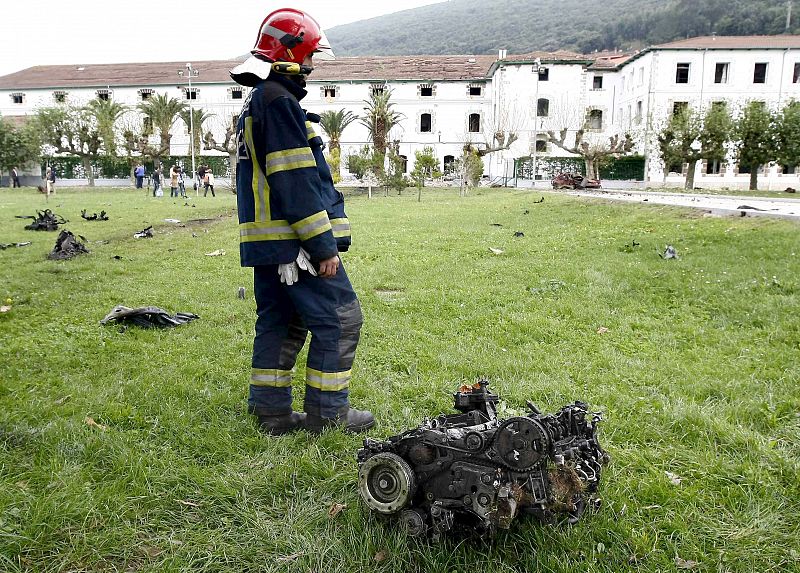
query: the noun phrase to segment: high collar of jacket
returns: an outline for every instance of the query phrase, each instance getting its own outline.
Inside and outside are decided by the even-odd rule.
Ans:
[[[289,77],[273,72],[272,71],[265,81],[272,81],[278,83],[286,88],[290,93],[296,97],[298,101],[302,100],[307,95],[307,91],[297,83]]]

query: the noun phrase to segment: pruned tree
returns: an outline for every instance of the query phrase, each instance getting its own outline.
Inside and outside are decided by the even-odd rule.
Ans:
[[[223,137],[221,142],[216,139],[212,131],[207,131],[203,137],[204,144],[203,149],[223,152],[228,154],[228,158],[230,170],[231,188],[232,193],[236,194],[236,183],[238,146],[237,142],[236,133],[239,116],[236,114],[230,114],[225,123]]]
[[[749,190],[757,190],[757,184],[758,168],[778,158],[778,149],[775,126],[775,116],[766,106],[763,102],[751,101],[745,106],[734,127],[736,157],[740,165],[747,167],[750,171]]]
[[[420,151],[415,151],[415,167],[411,174],[412,177],[416,183],[418,190],[418,201],[421,200],[421,191],[425,183],[425,179],[434,177],[434,172],[438,172],[439,164],[438,160],[435,155],[435,150],[430,146],[426,146]]]
[[[473,149],[480,158],[492,153],[509,149],[519,139],[519,132],[524,124],[524,113],[512,102],[499,106],[495,115],[489,118],[481,118],[480,141],[472,142],[473,133],[467,133],[465,146]]]
[[[96,185],[92,165],[92,161],[99,157],[102,144],[102,139],[97,127],[97,122],[85,107],[70,105],[62,105],[54,107],[39,108],[33,117],[32,121],[39,136],[42,146],[56,152],[80,157],[90,187]]]
[[[145,118],[139,130],[126,129],[124,133],[126,147],[133,152],[152,159],[156,170],[161,168],[161,158],[169,153],[172,135],[171,129],[179,117],[181,112],[188,108],[188,104],[165,94],[154,94],[147,100],[138,104],[137,108]],[[152,141],[151,136],[155,136],[156,140]]]
[[[405,173],[406,161],[399,153],[400,140],[394,140],[387,146],[386,155],[386,164],[382,172],[380,180],[382,185],[385,187],[387,196],[389,189],[397,190],[399,196],[408,183]]]
[[[381,91],[373,91],[370,99],[364,102],[368,105],[364,106],[365,115],[359,118],[360,123],[366,127],[373,144],[374,164],[375,174],[380,178],[383,174],[389,133],[405,116],[401,113],[394,110],[391,100],[391,91],[387,88]]]
[[[320,114],[320,127],[330,140],[328,146],[331,151],[335,149],[340,149],[340,142],[343,131],[351,124],[360,118],[351,112],[343,109],[337,111],[329,110],[325,111]]]
[[[30,127],[17,128],[8,121],[0,117],[0,173],[5,172],[10,172],[15,167],[19,168],[37,158],[39,146]],[[12,184],[10,176],[8,185]]]
[[[782,165],[793,166],[797,167],[800,162],[800,102],[792,100],[781,110],[776,119],[777,156]]]

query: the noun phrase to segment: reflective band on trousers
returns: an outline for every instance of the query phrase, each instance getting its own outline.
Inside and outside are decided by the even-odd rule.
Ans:
[[[291,378],[292,374],[291,370],[269,369],[263,369],[253,368],[251,376],[251,384],[255,386],[282,387],[287,387],[291,386]]]
[[[307,367],[306,370],[307,378],[306,383],[312,387],[324,391],[338,391],[349,387],[349,383],[351,376],[352,370],[331,373],[318,371]]]

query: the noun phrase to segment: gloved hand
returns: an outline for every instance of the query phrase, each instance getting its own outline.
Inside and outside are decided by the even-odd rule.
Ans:
[[[278,269],[278,273],[280,277],[280,281],[288,286],[292,285],[299,280],[299,270],[302,269],[308,272],[313,276],[317,276],[317,272],[311,263],[309,254],[301,247],[295,262],[288,263],[279,265]]]
[[[309,253],[304,249],[301,246],[296,260],[296,262],[300,269],[305,270],[313,276],[317,276],[318,274],[311,262]]]

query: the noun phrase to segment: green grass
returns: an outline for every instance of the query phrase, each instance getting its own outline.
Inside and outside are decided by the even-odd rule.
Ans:
[[[25,231],[19,216],[44,207],[44,198],[33,191],[0,190],[0,243],[33,240],[33,245],[1,251],[0,297],[13,299],[12,310],[0,316],[0,568],[8,572],[225,571],[571,572],[675,571],[677,558],[698,562],[695,572],[800,571],[800,227],[795,223],[764,218],[703,218],[695,211],[665,206],[614,204],[553,194],[507,190],[478,190],[461,199],[456,189],[397,196],[348,199],[355,246],[343,259],[364,307],[365,323],[354,371],[352,402],[375,412],[379,422],[373,437],[393,435],[452,407],[450,393],[461,383],[488,376],[508,407],[521,409],[528,398],[549,411],[579,398],[606,412],[600,439],[613,457],[601,487],[603,507],[574,526],[542,526],[523,517],[490,545],[449,540],[437,546],[410,540],[366,511],[357,494],[355,453],[361,440],[338,432],[271,438],[260,434],[244,411],[254,319],[251,271],[239,267],[233,196],[184,200],[156,199],[128,190],[60,190],[48,205],[72,221],[66,227],[87,237],[91,253],[63,263],[45,260],[57,234]],[[200,320],[165,332],[98,326],[98,321],[117,303],[198,313]],[[85,222],[78,216],[81,209],[109,211],[110,222]],[[663,261],[656,253],[672,243],[681,259]],[[154,239],[132,239],[133,233],[153,223]],[[302,404],[302,356],[295,386],[295,403]],[[334,520],[326,514],[334,502],[348,505]],[[247,301],[236,299],[239,285],[247,287]],[[219,248],[228,253],[220,258],[203,255]],[[682,481],[674,486],[665,472],[677,474]],[[88,416],[107,429],[87,425]],[[162,221],[179,218],[185,227]]]

